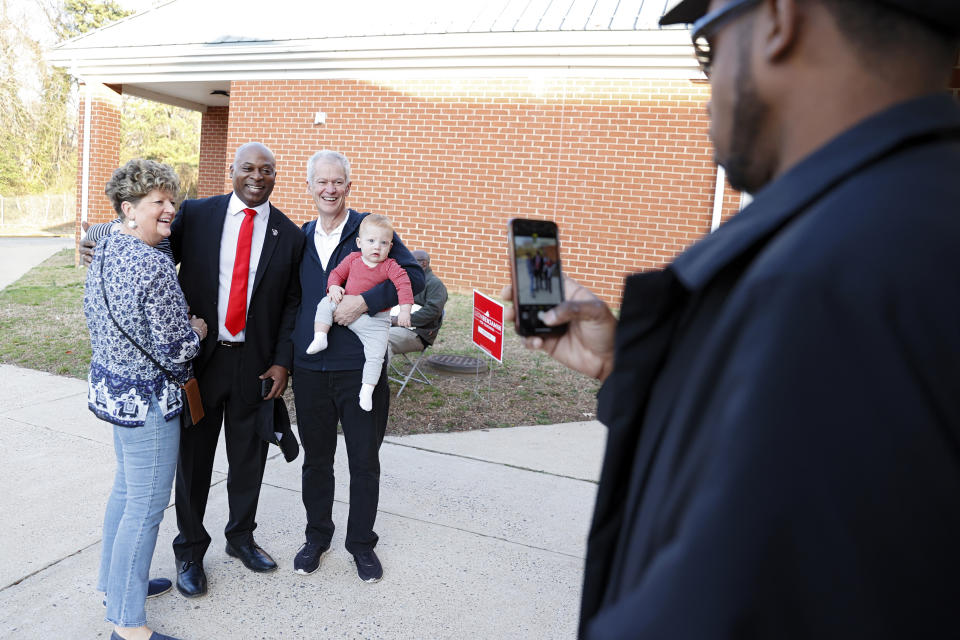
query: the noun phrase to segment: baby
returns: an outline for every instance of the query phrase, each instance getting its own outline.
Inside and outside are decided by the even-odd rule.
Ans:
[[[397,289],[400,308],[396,324],[410,328],[413,296],[410,280],[404,269],[394,260],[388,257],[394,232],[390,219],[381,214],[369,214],[361,222],[356,242],[361,252],[353,252],[332,271],[328,279],[327,295],[317,305],[314,328],[314,338],[305,351],[309,354],[314,354],[327,348],[327,334],[331,328],[333,312],[345,293],[349,295],[358,295],[389,278]],[[384,309],[372,316],[363,314],[348,326],[359,338],[363,345],[365,358],[359,402],[361,409],[371,412],[373,391],[379,379],[387,346],[391,323],[389,309]]]

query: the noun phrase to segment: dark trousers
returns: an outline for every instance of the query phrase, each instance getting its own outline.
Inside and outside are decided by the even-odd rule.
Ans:
[[[350,501],[345,548],[352,554],[375,548],[378,539],[374,528],[379,496],[379,449],[385,433],[389,407],[389,391],[386,372],[382,373],[373,395],[373,410],[367,413],[359,407],[358,396],[361,386],[361,370],[321,372],[297,369],[294,376],[294,392],[299,433],[304,453],[302,473],[302,495],[307,517],[306,540],[329,546],[334,530],[332,511],[334,496],[334,458],[337,445],[337,423],[341,424],[347,451],[350,476]]]
[[[181,429],[179,453],[176,477],[176,510],[179,533],[172,544],[177,560],[201,562],[212,539],[202,525],[211,481],[214,459],[222,423],[225,427],[225,443],[229,467],[227,483],[229,518],[225,530],[226,539],[234,545],[252,543],[256,512],[269,444],[258,435],[256,428],[257,407],[244,404],[239,395],[242,347],[217,347],[198,380],[205,413],[199,424]]]

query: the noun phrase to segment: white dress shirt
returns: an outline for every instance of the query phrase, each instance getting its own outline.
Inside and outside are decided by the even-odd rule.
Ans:
[[[245,331],[241,331],[235,335],[229,333],[225,326],[226,317],[240,228],[245,216],[243,209],[250,208],[233,193],[228,204],[221,240],[219,262],[218,313],[218,339],[233,342],[245,341]],[[247,286],[247,310],[248,314],[253,284],[263,246],[269,217],[270,203],[266,202],[254,208],[258,212],[255,216],[251,242],[248,281]]]
[[[334,251],[340,242],[341,236],[346,222],[349,216],[344,216],[343,221],[334,229],[328,234],[323,231],[322,224],[318,218],[315,228],[315,242],[316,250],[322,266],[324,270],[327,270],[327,265]]]

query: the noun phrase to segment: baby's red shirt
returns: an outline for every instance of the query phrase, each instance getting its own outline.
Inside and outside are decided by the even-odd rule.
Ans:
[[[328,279],[328,286],[335,285],[344,287],[346,295],[360,295],[376,285],[388,279],[392,281],[398,292],[399,304],[413,304],[413,294],[409,278],[404,269],[393,258],[388,258],[372,268],[366,265],[362,260],[362,254],[358,251],[354,251],[337,266],[331,273]]]

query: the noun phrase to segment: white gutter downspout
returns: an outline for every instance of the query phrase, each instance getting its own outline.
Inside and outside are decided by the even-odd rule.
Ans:
[[[81,223],[88,221],[89,183],[90,142],[91,136],[92,106],[92,88],[89,82],[81,80],[85,84],[86,92],[84,111],[84,122],[83,127],[84,137],[81,164],[82,162],[81,193]]]
[[[721,219],[725,181],[725,171],[722,166],[718,165],[713,206],[711,225],[711,232],[715,231],[720,225]]]

